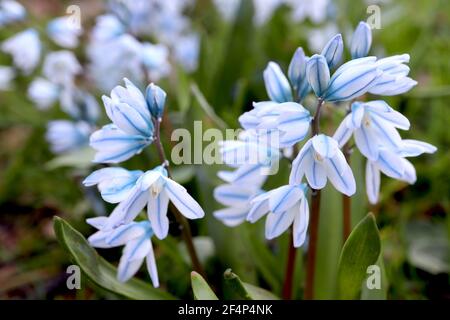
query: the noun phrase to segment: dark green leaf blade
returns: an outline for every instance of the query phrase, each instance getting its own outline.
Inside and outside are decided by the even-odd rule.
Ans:
[[[225,286],[225,295],[227,299],[236,300],[279,300],[279,298],[272,293],[262,288],[241,281],[239,277],[229,269],[224,272]]]
[[[176,299],[172,295],[159,289],[154,288],[150,285],[141,280],[136,279],[132,279],[125,283],[119,282],[116,277],[117,271],[115,267],[110,264],[96,253],[96,251],[90,246],[85,238],[67,222],[61,218],[54,216],[54,229],[59,242],[68,252],[87,277],[91,281],[101,288],[126,298],[140,300],[151,300]]]

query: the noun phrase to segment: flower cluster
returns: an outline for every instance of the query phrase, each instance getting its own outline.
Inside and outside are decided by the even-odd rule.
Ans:
[[[365,94],[392,96],[405,93],[418,83],[409,77],[409,54],[403,54],[380,59],[374,56],[368,56],[372,40],[370,25],[361,21],[353,35],[350,48],[351,60],[342,64],[344,44],[340,33],[331,38],[320,53],[307,57],[302,48],[298,48],[292,57],[286,77],[278,63],[270,62],[264,72],[264,81],[270,101],[254,103],[252,110],[243,114],[239,119],[244,130],[243,139],[236,141],[226,141],[221,144],[221,154],[225,164],[234,167],[235,171],[219,172],[219,176],[229,184],[218,186],[214,193],[216,200],[228,208],[216,211],[215,216],[231,227],[245,221],[255,222],[266,214],[266,238],[271,239],[280,235],[292,225],[293,242],[296,247],[301,246],[305,240],[309,216],[306,195],[308,189],[319,190],[325,187],[328,181],[341,193],[351,197],[356,191],[355,179],[342,149],[353,135],[357,147],[367,159],[366,176],[366,190],[370,203],[376,203],[379,197],[380,171],[390,177],[411,183],[415,183],[416,175],[413,165],[405,158],[436,151],[435,146],[419,141],[402,139],[397,129],[408,130],[410,125],[408,120],[382,100],[365,102],[360,101]],[[350,110],[332,137],[320,132],[319,117],[323,103],[347,102]],[[272,164],[274,159],[279,160],[283,154],[292,161],[292,165],[288,184],[267,192],[261,190],[268,174],[258,169]],[[318,105],[306,108],[301,104],[311,92],[315,95]],[[295,155],[297,144],[305,139],[311,126],[312,135]],[[256,161],[248,162],[248,154],[265,154]],[[275,136],[279,139],[274,143],[266,136]],[[309,110],[315,110],[314,117]]]
[[[97,186],[103,199],[107,202],[117,205],[109,217],[88,219],[88,223],[99,230],[88,239],[93,247],[106,248],[125,245],[123,255],[119,264],[118,277],[119,281],[126,281],[135,274],[145,259],[154,287],[159,285],[155,261],[150,237],[154,235],[159,239],[164,239],[169,233],[169,220],[167,214],[170,201],[177,210],[188,219],[196,219],[204,217],[204,212],[198,203],[190,196],[185,188],[170,178],[165,164],[145,172],[138,170],[130,171],[120,167],[109,167],[96,170],[83,181],[84,186]],[[126,87],[118,86],[113,89],[110,97],[103,97],[106,112],[112,123],[105,126],[91,135],[90,144],[97,152],[94,161],[100,163],[119,163],[138,153],[154,141],[159,144],[159,129],[165,105],[166,93],[158,86],[151,84],[147,87],[145,95],[131,82],[125,78]],[[144,207],[148,207],[146,220],[135,222]]]

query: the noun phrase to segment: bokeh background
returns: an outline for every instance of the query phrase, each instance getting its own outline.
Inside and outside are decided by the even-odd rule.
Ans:
[[[418,86],[406,94],[386,99],[391,106],[409,118],[412,125],[410,131],[402,133],[403,137],[424,140],[438,147],[437,153],[412,159],[418,174],[417,184],[410,186],[402,182],[383,177],[381,202],[373,208],[368,205],[363,186],[363,161],[356,151],[351,158],[359,189],[352,202],[352,220],[353,226],[370,211],[374,212],[381,234],[385,272],[388,280],[387,295],[389,299],[450,299],[449,270],[449,244],[450,228],[449,209],[450,157],[449,110],[450,88],[450,2],[444,0],[354,1],[346,0],[330,1],[328,17],[317,24],[306,17],[302,22],[291,19],[292,9],[286,5],[278,6],[264,24],[255,23],[254,16],[258,7],[250,0],[242,0],[234,19],[224,19],[211,0],[198,0],[185,12],[201,39],[199,65],[194,73],[186,73],[180,67],[157,83],[168,92],[168,116],[170,120],[165,132],[166,146],[171,145],[167,138],[173,128],[192,128],[194,120],[203,120],[203,127],[238,128],[238,116],[251,107],[252,101],[267,100],[262,73],[268,61],[277,61],[285,71],[297,46],[302,46],[308,55],[320,50],[331,34],[342,32],[346,45],[352,31],[359,21],[367,19],[366,6],[376,3],[381,9],[381,29],[373,31],[372,53],[381,56],[410,53],[411,77],[419,82]],[[84,154],[57,157],[50,150],[44,136],[48,120],[68,117],[56,107],[44,112],[37,110],[25,93],[33,76],[19,76],[9,91],[0,91],[0,299],[93,299],[116,298],[113,294],[104,292],[83,281],[82,290],[67,290],[66,285],[66,268],[72,261],[57,242],[52,229],[53,215],[62,216],[87,237],[93,230],[83,221],[88,217],[112,210],[99,199],[96,189],[84,189],[80,182],[93,168]],[[219,207],[212,196],[212,190],[218,183],[215,166],[196,165],[176,167],[175,175],[201,203],[207,214],[205,219],[192,224],[211,283],[220,292],[223,271],[230,267],[246,281],[280,293],[283,277],[288,239],[286,234],[268,245],[263,238],[263,222],[234,228],[225,227],[210,214]],[[341,196],[328,187],[322,199],[316,284],[317,299],[334,298],[337,263],[342,244]],[[156,241],[156,252],[161,281],[170,292],[185,298],[192,298],[189,275],[191,269],[175,223],[171,223],[170,237],[164,241]],[[80,5],[84,30],[88,30],[105,7],[103,1],[57,1],[31,0],[22,2],[29,11],[29,19],[20,24],[0,27],[0,42],[23,29],[24,25],[43,29],[50,19],[64,15],[66,7],[71,4]],[[332,134],[344,113],[326,106],[323,129]],[[156,157],[146,153],[127,162],[127,168],[146,169],[157,164]],[[296,268],[295,297],[302,297],[304,273],[303,255],[299,254]],[[289,170],[287,162],[281,164],[281,173],[270,179],[269,185],[278,186],[286,181]],[[121,252],[117,249],[99,252],[110,261],[117,261]],[[3,52],[0,56],[0,65],[11,65],[11,58]],[[86,57],[81,45],[76,51],[79,60],[86,64]],[[100,102],[101,94],[110,94],[93,88],[92,92]],[[50,50],[58,48],[44,39],[44,45]],[[108,121],[102,109],[102,125]],[[148,277],[143,271],[139,276],[148,282]]]

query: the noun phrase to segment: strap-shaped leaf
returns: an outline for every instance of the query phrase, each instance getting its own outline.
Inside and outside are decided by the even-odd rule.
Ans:
[[[373,214],[369,213],[364,219],[359,222],[350,235],[344,245],[341,253],[338,270],[338,294],[340,299],[358,299],[362,284],[367,275],[367,268],[371,265],[375,264],[379,256],[381,246],[379,232]]]
[[[149,284],[141,280],[136,279],[132,279],[125,283],[119,282],[116,277],[117,273],[117,269],[97,254],[95,250],[90,246],[85,238],[67,222],[61,218],[54,216],[54,229],[59,242],[67,251],[75,262],[81,269],[88,279],[101,288],[116,294],[125,298],[140,300],[151,300],[176,299],[172,295],[159,289],[154,288]]]
[[[239,277],[229,269],[224,272],[225,286],[225,295],[227,299],[236,300],[279,300],[279,298],[272,293],[262,288],[241,281]]]
[[[206,281],[200,274],[194,271],[191,274],[191,282],[194,295],[195,299],[198,300],[218,300],[217,296],[215,294]]]

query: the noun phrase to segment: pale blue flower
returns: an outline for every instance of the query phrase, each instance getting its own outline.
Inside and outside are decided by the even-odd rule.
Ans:
[[[42,46],[39,37],[38,32],[34,29],[30,28],[15,35],[9,38],[2,43],[1,50],[13,56],[13,62],[15,66],[27,75],[31,73],[35,68],[38,64],[40,59]]]
[[[252,198],[261,192],[260,187],[253,185],[231,184],[224,184],[214,188],[214,198],[220,203],[227,207],[213,212],[214,216],[228,226],[233,227],[238,225],[245,221],[252,206],[251,203]]]
[[[155,288],[159,287],[159,282],[157,268],[151,238],[154,234],[149,221],[133,222],[119,226],[114,229],[104,229],[108,222],[108,218],[104,217],[88,218],[86,222],[99,230],[88,238],[89,243],[94,247],[101,248],[110,248],[120,246],[125,246],[119,264],[117,277],[120,282],[125,282],[135,275],[145,260],[147,269],[153,284]]]
[[[277,130],[279,131],[279,140],[278,144],[280,148],[290,147],[302,140],[307,135],[312,118],[309,111],[300,104],[293,102],[278,103],[270,101],[265,102],[253,103],[254,109],[241,115],[239,119],[242,127],[247,130],[252,129]]]
[[[165,103],[167,95],[165,91],[158,86],[152,83],[146,88],[145,98],[151,114],[155,119],[160,119],[162,116],[164,112]]]
[[[82,72],[82,68],[80,64],[75,56],[73,52],[65,50],[60,51],[50,52],[45,58],[43,65],[43,74],[50,80],[54,83],[61,85],[71,85],[74,81],[75,76]]]
[[[95,41],[108,41],[125,33],[125,27],[119,19],[115,16],[110,14],[105,14],[107,15],[102,15],[96,18],[96,23],[92,31],[92,36]]]
[[[293,223],[293,240],[295,248],[301,246],[305,240],[308,227],[309,217],[309,212],[308,203],[305,195],[306,189],[306,184],[299,184],[295,185],[286,185],[257,196],[251,201],[252,207],[248,215],[247,220],[253,223],[258,220],[263,216],[268,213],[265,228],[265,237],[270,240],[280,235],[288,229]]]
[[[84,179],[83,184],[88,187],[90,186],[97,185],[103,199],[110,203],[118,203],[128,198],[138,179],[143,175],[143,171],[137,170],[130,171],[119,167],[110,167],[97,170],[93,172],[87,177]]]
[[[173,180],[167,177],[167,170],[160,166],[146,172],[136,181],[127,198],[120,202],[111,214],[108,223],[105,227],[110,228],[114,228],[122,224],[126,224],[134,220],[139,213],[147,206],[147,215],[154,233],[160,239],[167,237],[169,226],[169,222],[167,214],[169,199],[177,209],[188,219],[196,219],[204,217],[204,211],[196,201],[190,196],[185,188]]]
[[[416,180],[416,172],[414,166],[404,157],[414,157],[424,153],[434,153],[437,149],[437,148],[425,142],[414,140],[403,140],[399,150],[394,150],[384,147],[379,148],[378,157],[375,161],[368,160],[366,164],[366,190],[368,197],[370,203],[374,204],[378,203],[380,186],[380,174],[381,172],[390,177],[395,179],[404,181],[410,184],[414,184]]]
[[[300,46],[295,52],[291,60],[288,71],[288,76],[291,83],[293,89],[299,101],[303,100],[310,90],[311,89],[308,82],[306,75],[306,68],[309,57],[305,56],[303,49]]]
[[[323,97],[327,89],[330,82],[330,73],[327,61],[324,56],[315,54],[308,61],[306,69],[306,75],[309,83],[315,93],[317,97]]]
[[[277,63],[273,62],[269,62],[263,74],[266,90],[268,95],[271,100],[279,103],[293,101],[292,91],[288,80]]]
[[[57,44],[62,47],[67,48],[73,48],[77,47],[79,42],[78,38],[82,33],[82,28],[72,17],[68,16],[64,16],[51,20],[47,27],[47,32],[50,38]]]
[[[367,56],[371,46],[372,40],[372,36],[371,27],[365,22],[361,21],[354,32],[351,42],[351,46],[350,50],[352,58],[355,59]]]
[[[73,86],[69,86],[64,88],[61,94],[60,99],[61,109],[68,114],[73,118],[87,121],[91,123],[95,123],[98,119],[100,115],[100,108],[98,103],[94,96],[86,91],[80,89]]]
[[[300,184],[304,175],[312,189],[321,189],[325,187],[328,178],[338,191],[349,196],[353,195],[356,191],[355,180],[351,169],[338,145],[336,140],[323,134],[315,136],[306,142],[293,162],[290,177],[289,184]]]
[[[376,65],[382,72],[376,85],[371,88],[368,92],[374,94],[389,96],[405,93],[417,84],[417,82],[407,76],[410,70],[406,63],[409,63],[410,58],[408,54],[403,54],[401,55],[396,55],[377,60]]]
[[[325,57],[329,67],[331,69],[333,68],[340,63],[342,58],[344,45],[343,44],[342,34],[337,34],[329,40],[329,41],[322,50],[321,55]]]
[[[0,90],[9,90],[11,87],[11,83],[15,76],[16,75],[14,70],[12,67],[4,66],[0,66]]]
[[[177,62],[182,66],[185,71],[189,72],[193,72],[197,69],[200,51],[200,37],[196,34],[189,35],[181,36],[175,40],[174,45],[174,56]]]
[[[351,111],[342,122],[336,131],[333,137],[338,141],[339,146],[343,146],[350,138],[352,134],[354,134],[356,145],[363,155],[367,158],[373,161],[378,159],[380,147],[388,147],[394,150],[398,150],[401,145],[401,138],[396,128],[404,130],[408,130],[410,125],[408,119],[398,112],[394,110],[384,101],[378,100],[379,101],[361,102],[354,102],[351,107]]]
[[[80,121],[81,122],[74,122],[66,120],[56,120],[54,121],[50,121],[47,125],[46,140],[49,142],[52,152],[57,153],[64,153],[69,151],[74,150],[87,145],[92,129],[88,123]]]
[[[135,154],[139,153],[153,141],[153,134],[154,128],[150,112],[144,96],[140,90],[127,79],[124,79],[126,87],[118,86],[111,91],[111,97],[102,96],[107,115],[114,124],[108,125],[97,131],[91,136],[90,143],[92,147],[98,151],[94,160],[95,162],[116,163],[126,160]]]
[[[377,58],[373,57],[364,57],[366,58],[355,59],[348,62],[339,67],[334,73],[331,78],[327,89],[322,98],[327,101],[347,101],[358,97],[364,94],[377,84],[378,81],[383,72],[378,68],[375,62]]]
[[[169,61],[169,52],[168,48],[164,45],[160,44],[153,44],[146,42],[142,43],[141,56],[142,62],[146,69],[150,78],[156,81],[163,77],[167,76],[170,72],[171,68]]]
[[[28,98],[34,103],[37,108],[41,110],[45,110],[51,107],[57,100],[60,94],[60,90],[59,86],[48,80],[44,78],[40,77],[35,79],[34,79],[28,88]]]
[[[0,1],[0,26],[4,26],[8,24],[20,21],[24,19],[26,15],[26,11],[25,9],[19,2],[11,0],[4,0]]]

